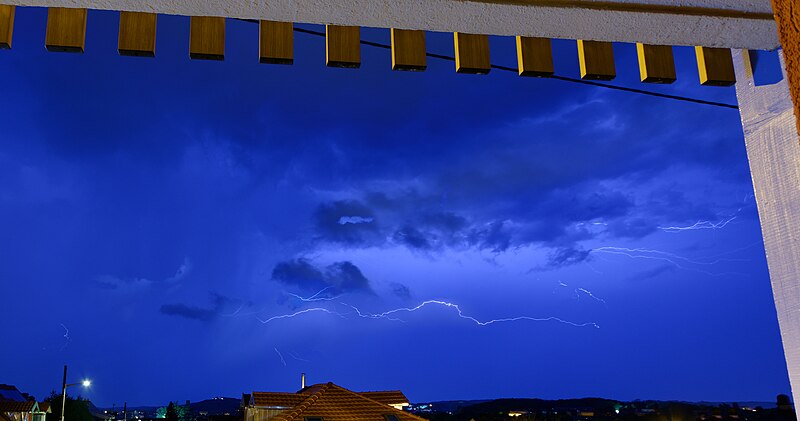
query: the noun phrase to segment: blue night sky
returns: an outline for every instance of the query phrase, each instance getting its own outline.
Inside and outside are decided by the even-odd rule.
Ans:
[[[0,52],[0,290],[5,318],[0,380],[42,398],[60,385],[62,364],[70,365],[70,382],[89,376],[95,384],[83,394],[99,405],[154,404],[247,392],[297,390],[301,371],[313,383],[331,381],[354,390],[402,389],[412,401],[504,397],[604,397],[620,399],[767,400],[790,391],[737,111],[551,80],[521,78],[507,71],[481,76],[455,74],[452,62],[431,59],[425,73],[391,72],[389,51],[363,45],[361,70],[325,68],[323,38],[297,33],[295,66],[260,65],[257,59],[257,25],[228,20],[225,62],[188,60],[188,17],[160,16],[156,60],[117,56],[117,13],[90,12],[85,55],[47,53],[44,48],[45,10],[18,8],[13,50]],[[618,84],[735,104],[734,88],[700,88],[692,48],[675,49],[679,81],[671,86],[640,85],[633,44],[616,44]],[[554,42],[557,75],[578,76],[575,41]],[[516,66],[513,37],[492,38],[493,63]],[[429,33],[428,51],[452,55],[452,34]],[[361,38],[388,43],[389,31],[367,29]]]

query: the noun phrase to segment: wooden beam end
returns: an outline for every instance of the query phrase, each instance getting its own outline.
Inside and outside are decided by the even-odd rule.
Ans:
[[[80,53],[80,54],[84,53],[84,47],[74,46],[52,45],[46,44],[45,49],[50,52],[69,53]]]
[[[118,49],[118,54],[122,56],[139,57],[155,58],[155,52],[151,51],[124,49]]]
[[[525,77],[548,78],[553,76],[554,75],[554,71],[542,71],[524,70],[520,69],[519,74],[519,76]]]
[[[400,64],[393,64],[392,70],[397,71],[420,72],[427,70],[427,65],[420,65]]]
[[[642,79],[640,80],[644,83],[659,84],[670,84],[674,83],[677,79],[676,77],[668,78],[670,77],[661,77],[649,76]]]
[[[260,57],[259,63],[266,64],[289,65],[293,65],[295,63],[294,62],[293,58],[284,58],[264,57]]]
[[[199,53],[195,52],[196,53],[190,53],[190,58],[196,60],[203,60],[220,61],[224,61],[224,54],[203,53]]]
[[[325,64],[329,67],[340,68],[356,69],[360,68],[361,62],[346,61],[332,60],[327,60]]]

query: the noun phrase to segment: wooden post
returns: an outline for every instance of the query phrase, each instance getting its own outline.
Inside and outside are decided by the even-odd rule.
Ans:
[[[700,84],[707,86],[731,86],[736,83],[733,63],[730,49],[722,48],[712,48],[697,46],[695,49],[700,79]]]
[[[390,32],[391,38],[392,64],[392,70],[419,71],[423,71],[427,69],[426,56],[425,32],[420,30],[405,30],[392,28]]]
[[[747,52],[735,50],[733,56],[737,81],[736,89],[749,164],[761,226],[773,295],[793,395],[800,395],[800,138],[786,74],[780,82],[770,85],[756,86]]]
[[[48,11],[45,46],[48,51],[59,52],[72,52],[83,53],[84,49],[87,19],[88,14],[87,9],[78,9],[51,7]]]
[[[581,79],[598,80],[613,80],[616,76],[613,49],[613,45],[609,42],[591,41],[577,40],[581,75]]]
[[[268,64],[280,64],[289,65],[293,64],[293,39],[293,23],[289,22],[281,22],[262,20],[259,23],[259,40],[260,62]]]
[[[488,35],[469,34],[456,32],[454,35],[454,41],[456,65],[456,73],[479,74],[488,74],[491,68]]]
[[[779,37],[784,53],[789,88],[793,101],[798,133],[800,133],[800,9],[796,0],[772,0],[772,6],[777,24]],[[796,392],[800,393],[800,389]]]
[[[538,38],[517,36],[516,41],[518,64],[518,71],[520,76],[547,77],[554,75],[554,70],[551,40],[547,38]]]
[[[361,63],[360,58],[360,28],[356,26],[348,26],[326,25],[326,65],[330,67],[353,68],[359,68]]]
[[[638,57],[641,81],[647,83],[662,83],[666,84],[673,83],[676,79],[676,74],[672,49],[672,46],[662,46],[646,45],[641,43],[637,43],[637,53]]]
[[[118,51],[120,55],[132,56],[155,57],[157,15],[153,13],[130,12],[122,11],[120,14],[119,37],[118,42]]]
[[[4,5],[0,5],[0,49],[10,49],[12,45],[12,39],[14,22],[15,12],[15,6]]]
[[[194,59],[213,60],[223,60],[225,48],[225,18],[221,17],[192,16],[190,19],[190,58]]]

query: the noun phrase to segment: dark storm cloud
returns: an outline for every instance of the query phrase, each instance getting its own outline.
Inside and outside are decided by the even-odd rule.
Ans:
[[[504,228],[504,221],[492,221],[482,227],[474,228],[468,237],[471,245],[478,249],[485,250],[490,250],[494,252],[501,252],[505,251],[510,247],[512,239],[512,235],[508,228]]]
[[[218,294],[212,294],[212,299],[213,303],[212,307],[203,307],[181,303],[177,303],[165,304],[161,306],[159,312],[165,315],[174,316],[204,322],[210,322],[219,317],[221,311],[233,301],[229,298]]]
[[[291,260],[280,262],[275,266],[272,272],[272,279],[288,286],[294,286],[307,291],[319,291],[326,288],[327,296],[350,292],[360,292],[373,293],[370,283],[357,266],[348,261],[335,262],[322,269],[316,267],[306,258],[298,258]]]
[[[326,278],[330,284],[336,286],[341,292],[362,291],[366,291],[371,292],[371,288],[369,284],[369,280],[365,277],[359,268],[350,262],[344,261],[331,264],[326,269]]]
[[[343,200],[321,204],[317,209],[314,215],[314,221],[319,237],[324,240],[345,245],[358,245],[373,244],[381,241],[380,234],[375,217],[371,209],[361,202],[352,200]]]
[[[472,249],[501,253],[516,247],[541,244],[546,247],[563,247],[604,234],[619,237],[643,236],[655,230],[655,225],[642,219],[627,222],[635,205],[629,196],[617,190],[592,183],[585,183],[569,189],[543,189],[533,201],[515,200],[497,196],[496,200],[458,200],[442,209],[447,198],[431,194],[423,194],[414,189],[397,192],[368,192],[363,194],[363,201],[336,201],[320,205],[315,216],[318,239],[332,243],[344,243],[351,247],[366,247],[399,245],[422,253]],[[380,226],[372,222],[342,225],[337,222],[345,214],[367,215],[371,221],[381,220]],[[593,227],[587,227],[586,221],[614,221],[612,226],[606,222],[599,223]],[[470,187],[462,187],[462,194],[466,194]],[[470,192],[469,196],[481,196],[475,192]]]
[[[410,288],[406,285],[397,282],[393,282],[390,286],[391,286],[393,294],[398,297],[402,299],[406,300],[411,298],[411,293]]]
[[[176,316],[186,318],[192,320],[196,320],[204,322],[209,322],[215,319],[217,315],[216,309],[210,309],[187,305],[185,304],[166,304],[161,306],[160,311],[163,314],[171,316]]]
[[[545,267],[552,269],[573,265],[586,261],[590,256],[591,250],[588,250],[570,247],[565,247],[563,248],[558,248],[552,251],[548,257],[547,266]]]
[[[272,275],[272,279],[280,282],[286,285],[299,287],[303,289],[321,289],[330,286],[321,270],[312,265],[311,262],[303,258],[299,258],[293,260],[280,262],[273,268]]]
[[[393,240],[398,243],[406,246],[412,249],[423,250],[429,250],[433,247],[427,238],[431,235],[422,232],[413,226],[409,225],[402,227],[393,234]]]

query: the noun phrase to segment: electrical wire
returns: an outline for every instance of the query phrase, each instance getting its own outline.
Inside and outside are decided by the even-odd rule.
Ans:
[[[699,104],[739,110],[737,105],[682,96],[661,93],[640,89],[608,84],[563,76],[552,75],[547,77],[548,78],[573,83],[632,93]],[[294,31],[300,33],[323,37],[327,35],[323,32],[302,28],[294,27]],[[361,44],[373,47],[391,50],[391,46],[386,44],[364,40],[360,40]],[[455,61],[455,57],[445,55],[426,52],[427,57],[450,61]],[[490,64],[491,69],[506,71],[517,73],[517,69],[512,67],[494,64]],[[249,22],[257,23],[257,20],[239,19]]]

